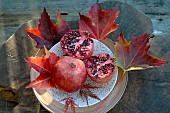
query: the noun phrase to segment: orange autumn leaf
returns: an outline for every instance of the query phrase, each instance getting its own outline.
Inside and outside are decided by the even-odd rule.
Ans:
[[[50,73],[51,66],[50,65],[49,58],[48,58],[45,56],[40,57],[36,56],[34,57],[25,58],[25,60],[27,63],[28,64],[29,64],[31,68],[34,68],[37,72],[42,73],[47,73],[45,72]]]
[[[44,10],[41,15],[41,18],[39,20],[38,28],[30,28],[26,29],[27,34],[33,39],[35,40],[37,44],[36,47],[42,49],[40,48],[44,48],[44,46],[49,50],[53,45],[60,41],[61,37],[68,31],[70,30],[67,23],[66,24],[66,20],[65,22],[58,11],[57,16],[57,21],[55,25],[50,18],[50,15],[49,17],[48,13],[44,7]]]
[[[45,56],[39,57],[37,56],[33,57],[25,58],[25,60],[30,67],[34,69],[38,72],[39,72],[39,76],[30,83],[26,88],[34,88],[41,89],[54,88],[55,86],[52,81],[52,71],[51,73],[52,68],[52,64],[53,64],[59,60],[59,56],[55,55],[55,53],[51,52],[50,53],[49,58]]]

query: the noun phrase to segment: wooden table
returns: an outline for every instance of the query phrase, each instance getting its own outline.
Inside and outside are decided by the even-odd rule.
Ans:
[[[58,9],[64,14],[63,17],[68,21],[75,21],[79,20],[78,11],[86,15],[90,7],[96,0],[88,1],[89,0],[81,1],[73,0],[70,4],[69,0],[61,1],[37,1],[31,0],[27,1],[5,0],[0,0],[0,45],[2,45],[0,49],[0,93],[0,112],[8,112],[23,113],[38,112],[43,113],[47,112],[39,103],[33,93],[31,89],[25,89],[25,87],[29,82],[29,68],[24,62],[23,58],[33,55],[38,50],[34,48],[35,43],[25,37],[25,32],[19,32],[28,27],[37,27],[37,21],[34,26],[30,26],[26,24],[28,20],[40,18],[39,17],[44,5],[50,14],[51,18],[55,20],[56,12]],[[133,71],[129,73],[129,79],[127,87],[125,92],[123,96],[116,106],[111,110],[107,113],[170,113],[170,77],[169,75],[170,71],[170,67],[169,63],[164,66],[158,68],[143,70],[145,71]],[[144,18],[140,19],[147,22],[146,23],[140,24],[139,27],[144,26],[144,29],[141,29],[141,32],[133,32],[130,27],[126,29],[122,28],[132,25],[127,22],[126,25],[128,26],[121,26],[116,33],[110,35],[109,37],[113,40],[115,40],[114,36],[116,37],[120,31],[124,31],[127,38],[129,41],[132,35],[138,36],[143,32],[150,32],[153,30],[156,36],[150,43],[151,47],[149,53],[155,56],[160,57],[168,61],[170,60],[170,7],[170,2],[167,0],[151,0],[150,2],[144,1],[126,0],[127,3],[129,3],[138,9],[142,11],[138,14],[142,13],[144,12],[150,18]],[[114,3],[110,0],[100,0],[100,2],[104,2],[102,5],[104,9],[108,9],[113,6]],[[128,12],[129,7],[135,10],[130,6],[126,4],[121,7],[123,11]],[[122,13],[122,17],[128,16],[132,14]],[[117,22],[123,21],[121,17]],[[141,16],[139,15],[135,12],[136,16]],[[13,38],[8,39],[11,35]],[[152,19],[152,23],[148,20]],[[74,28],[78,27],[75,24]],[[153,29],[151,25],[153,22]],[[134,13],[132,16],[134,17]]]

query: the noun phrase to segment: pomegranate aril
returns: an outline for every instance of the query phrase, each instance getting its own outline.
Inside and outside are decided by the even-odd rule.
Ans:
[[[90,57],[92,58],[87,59],[86,63],[86,67],[89,77],[93,80],[99,83],[104,83],[108,81],[113,77],[113,73],[115,69],[115,61],[112,57],[111,58],[109,54],[97,54],[97,55]]]
[[[70,31],[63,36],[60,42],[61,42],[60,45],[61,43],[61,47],[65,53],[66,53],[70,56],[75,57],[79,59],[83,59],[88,58],[92,55],[94,46],[94,43],[92,39],[88,37],[83,35],[84,36],[81,36],[78,30],[72,30],[74,31]],[[65,47],[66,46],[68,47]]]
[[[93,77],[94,75],[97,79],[98,78],[98,74],[97,70],[92,70]]]
[[[99,68],[99,72],[100,71],[104,74],[108,74],[109,70],[110,71],[112,72],[114,68],[114,65],[112,64],[107,64]]]
[[[91,42],[92,44],[93,42],[93,40],[89,38],[85,40],[84,40],[82,44],[80,45],[83,46],[89,46]],[[90,41],[90,42],[89,43],[89,41]]]
[[[79,39],[73,39],[69,42],[72,43],[80,42],[79,41]]]
[[[86,55],[86,52],[82,51],[80,51],[80,53],[82,56],[82,57]]]
[[[97,65],[93,63],[93,64],[90,65],[92,69],[93,68],[97,68]]]

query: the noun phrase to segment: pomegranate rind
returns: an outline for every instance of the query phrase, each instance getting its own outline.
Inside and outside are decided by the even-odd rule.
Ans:
[[[52,80],[56,87],[61,90],[71,93],[72,92],[74,92],[78,90],[82,87],[82,84],[86,81],[87,75],[85,66],[83,61],[80,60],[69,56],[64,56],[59,60],[57,61],[53,68]]]

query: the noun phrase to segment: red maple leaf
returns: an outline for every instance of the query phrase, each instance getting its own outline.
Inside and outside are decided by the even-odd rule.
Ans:
[[[75,113],[75,106],[78,106],[75,102],[73,98],[71,97],[67,97],[69,98],[65,98],[60,101],[65,101],[64,113],[68,113],[67,112],[69,105],[72,111],[72,113]]]
[[[167,63],[166,61],[148,54],[148,49],[149,51],[150,46],[148,45],[150,38],[149,34],[144,34],[141,36],[134,38],[136,37],[132,37],[132,40],[128,43],[126,39],[124,37],[122,33],[121,33],[118,39],[116,40],[114,48],[115,48],[115,52],[114,55],[116,59],[116,65],[123,69],[124,73],[121,76],[117,84],[122,80],[124,76],[127,71],[136,70],[142,70],[148,68],[150,68],[163,65],[163,64]]]
[[[31,38],[35,40],[37,44],[36,47],[39,48],[44,48],[45,45],[47,49],[49,49],[55,44],[60,41],[60,40],[63,35],[64,34],[68,31],[70,30],[67,23],[63,20],[59,12],[57,14],[57,20],[56,25],[54,25],[50,18],[50,17],[47,12],[45,8],[44,9],[44,10],[41,15],[41,19],[40,17],[39,22],[38,28],[36,28],[26,29],[26,31]]]
[[[117,82],[116,85],[122,80],[126,72],[133,70],[144,70],[142,69],[150,68],[163,65],[163,64],[167,63],[166,61],[156,57],[152,56],[148,54],[148,49],[149,51],[150,46],[148,45],[150,38],[149,34],[144,34],[141,36],[134,38],[136,37],[132,37],[132,40],[129,42],[125,39],[122,33],[121,33],[117,40],[116,40],[114,48],[115,48],[115,52],[114,55],[116,59],[116,65],[123,69],[124,72],[123,73],[120,78]],[[109,98],[106,98],[100,105],[96,111],[96,113],[101,109],[103,105],[106,101]]]
[[[79,93],[83,100],[83,96],[86,100],[88,106],[89,105],[88,101],[88,97],[89,97],[100,100],[100,98],[89,89],[91,89],[102,88],[99,86],[93,86],[89,84],[83,84],[82,88],[81,88]]]
[[[97,4],[94,4],[91,8],[89,12],[89,15],[88,16],[82,15],[80,13],[80,17],[79,26],[80,31],[87,31],[91,37],[96,38],[94,39],[102,40],[106,39],[106,36],[113,31],[114,31],[118,28],[118,24],[116,24],[114,23],[117,17],[118,17],[119,11],[117,8],[111,8],[110,10],[106,11],[102,10],[102,8],[100,4],[99,3],[95,3]]]
[[[34,88],[43,90],[44,89],[51,88],[55,88],[55,86],[52,82],[52,80],[50,74],[46,73],[40,73],[40,75],[29,84],[26,88]]]
[[[116,58],[116,62],[118,66],[122,68],[122,69],[126,71],[135,70],[139,70],[153,67],[158,66],[160,66],[166,63],[166,61],[155,57],[151,55],[148,54],[148,49],[149,51],[150,46],[148,45],[150,38],[149,34],[143,34],[143,35],[136,38],[134,37],[132,37],[132,40],[128,43],[126,39],[124,38],[123,34],[120,34],[119,38],[116,40],[115,45],[115,54],[114,54]]]
[[[69,29],[68,25],[66,21],[65,22],[61,15],[59,11],[57,13],[57,18],[55,26],[56,26],[59,36],[60,37],[62,37],[66,32],[70,30],[70,27]]]
[[[53,88],[56,86],[52,83],[51,74],[52,76],[51,71],[52,67],[50,66],[55,62],[59,60],[59,56],[55,55],[55,53],[51,52],[50,51],[50,55],[49,58],[45,56],[39,57],[38,56],[34,57],[30,57],[25,59],[25,60],[30,66],[31,67],[36,70],[36,71],[40,73],[40,75],[29,84],[26,88],[35,88],[40,89]]]

